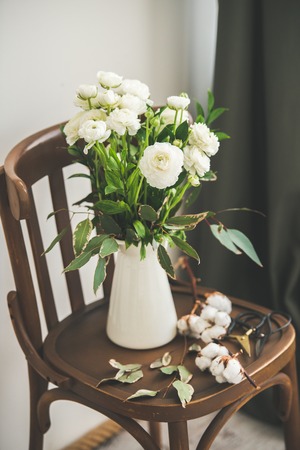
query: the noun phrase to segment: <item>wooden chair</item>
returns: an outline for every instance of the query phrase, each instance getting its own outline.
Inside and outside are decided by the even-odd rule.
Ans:
[[[160,449],[159,430],[157,424],[164,422],[168,423],[170,450],[184,450],[189,449],[187,427],[187,420],[198,418],[215,411],[216,415],[200,440],[197,448],[203,450],[208,449],[221,428],[231,416],[253,397],[269,387],[276,386],[278,413],[284,424],[286,448],[290,450],[299,448],[300,435],[297,381],[295,365],[295,334],[292,325],[281,334],[273,335],[259,358],[242,356],[240,361],[257,384],[257,390],[246,380],[237,385],[217,384],[210,374],[201,372],[194,366],[194,356],[187,357],[185,363],[195,375],[191,383],[196,391],[192,400],[184,409],[173,391],[169,390],[167,395],[128,401],[123,401],[138,389],[137,385],[122,385],[115,383],[102,384],[97,388],[98,380],[115,375],[107,360],[113,358],[124,363],[138,362],[143,364],[144,378],[139,386],[159,390],[166,382],[165,376],[149,369],[149,363],[160,357],[167,351],[172,351],[173,361],[181,357],[183,342],[181,336],[162,348],[143,351],[126,350],[115,345],[107,338],[105,330],[109,289],[113,270],[111,266],[104,288],[104,298],[86,305],[78,272],[64,273],[72,312],[68,317],[60,321],[58,316],[54,294],[46,258],[43,254],[44,249],[32,187],[44,177],[48,177],[54,210],[67,208],[67,200],[62,169],[72,163],[72,159],[68,153],[59,126],[54,126],[25,139],[9,153],[0,172],[1,217],[9,251],[16,289],[8,294],[8,304],[16,335],[28,362],[30,391],[30,450],[42,450],[44,434],[50,426],[49,407],[52,402],[62,399],[80,403],[96,410],[118,423],[133,436],[146,450]],[[173,287],[178,316],[189,313],[192,301],[188,288]],[[66,266],[73,256],[71,230],[61,243],[62,264]],[[234,305],[233,316],[244,310],[267,311],[263,308],[240,300],[232,299]],[[56,216],[56,223],[58,232],[70,222],[66,211]],[[40,296],[47,329],[46,337],[42,338],[40,309],[36,303]],[[38,288],[34,282],[30,264],[28,245],[33,256]],[[143,420],[150,422],[150,434],[136,421]],[[27,226],[29,240],[23,238],[24,222]],[[228,347],[233,351],[237,351],[236,343],[231,342]],[[57,387],[49,389],[49,381]],[[44,216],[39,223],[46,222]]]

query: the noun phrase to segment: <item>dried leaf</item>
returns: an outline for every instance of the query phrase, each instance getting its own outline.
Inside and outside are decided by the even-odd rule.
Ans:
[[[131,384],[136,382],[142,378],[143,377],[143,373],[141,370],[137,370],[132,372],[126,373],[117,379],[117,381],[124,383],[128,383]]]
[[[191,345],[188,349],[189,352],[197,352],[201,351],[201,346],[199,344],[195,343]]]
[[[185,366],[181,365],[179,365],[178,368],[179,375],[182,382],[187,383],[192,379],[193,375]]]
[[[177,393],[183,407],[185,408],[187,403],[191,401],[193,393],[194,393],[194,388],[190,385],[181,381],[182,380],[176,380],[173,384],[172,382],[173,387],[177,390]]]
[[[170,365],[172,366],[163,367],[159,370],[165,374],[169,375],[175,372],[177,372],[178,368],[178,366],[176,365]]]
[[[159,391],[156,391],[144,389],[140,389],[126,399],[126,400],[130,400],[135,398],[149,396],[147,397],[152,397],[156,396]]]
[[[172,358],[170,352],[166,352],[163,356],[162,358],[162,362],[163,366],[167,366],[170,365]]]

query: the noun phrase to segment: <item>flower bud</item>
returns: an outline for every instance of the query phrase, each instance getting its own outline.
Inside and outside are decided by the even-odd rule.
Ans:
[[[97,96],[98,90],[97,86],[93,85],[89,85],[81,84],[76,91],[77,96],[81,99],[83,100],[87,100],[91,98],[95,98]]]

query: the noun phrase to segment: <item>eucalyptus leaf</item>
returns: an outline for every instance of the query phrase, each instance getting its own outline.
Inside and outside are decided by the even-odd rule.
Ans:
[[[172,383],[173,387],[177,390],[177,393],[183,407],[185,408],[187,403],[191,401],[193,393],[194,393],[194,388],[189,384],[185,383],[180,380],[176,380],[176,381]]]
[[[171,363],[172,359],[172,357],[170,353],[171,352],[168,352],[164,353],[164,354],[162,358],[162,362],[163,366],[167,366]]]
[[[142,367],[142,365],[138,363],[124,364],[122,364],[114,359],[110,359],[109,362],[109,364],[113,367],[117,369],[122,370],[125,372],[130,372],[138,370]]]
[[[189,352],[200,352],[201,350],[201,346],[199,344],[195,343],[193,343],[188,349]]]
[[[235,245],[232,241],[229,235],[224,228],[225,227],[216,224],[212,224],[211,226],[210,224],[210,228],[214,237],[216,237],[219,242],[229,250],[236,254],[241,254],[241,252]]]
[[[200,258],[198,254],[194,248],[189,244],[185,241],[181,239],[176,236],[171,235],[171,238],[175,245],[179,248],[185,253],[189,256],[197,260],[198,264],[200,263]]]
[[[153,362],[150,364],[150,368],[152,369],[161,368],[163,366],[162,359],[160,358],[158,359],[157,359]]]
[[[159,262],[162,267],[167,273],[171,278],[175,278],[175,274],[174,269],[171,262],[170,258],[165,248],[161,245],[159,245],[157,254]]]
[[[251,242],[247,236],[245,234],[238,230],[234,229],[227,229],[227,232],[229,236],[233,243],[237,246],[251,259],[257,264],[262,267],[262,264]]]
[[[119,382],[132,384],[133,383],[137,382],[139,380],[143,377],[143,373],[142,370],[137,370],[132,372],[126,373],[119,378],[118,379]]]
[[[176,365],[170,365],[172,366],[161,367],[160,369],[162,373],[169,375],[175,372],[177,372],[178,368],[178,366]]]
[[[75,256],[77,256],[82,252],[84,248],[87,244],[89,238],[92,231],[93,227],[92,221],[88,218],[78,223],[74,231],[73,236],[73,245]]]
[[[193,375],[185,366],[181,365],[179,365],[178,368],[179,375],[182,382],[187,383],[190,381],[193,376]]]
[[[150,390],[146,389],[140,389],[126,399],[126,400],[130,400],[135,398],[144,397],[155,397],[158,393],[159,391]]]

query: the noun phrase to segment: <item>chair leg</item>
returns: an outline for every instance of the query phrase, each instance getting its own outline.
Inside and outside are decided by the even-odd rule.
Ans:
[[[188,450],[189,448],[188,432],[187,427],[187,422],[170,422],[169,424],[168,422],[169,436],[170,450]]]
[[[158,446],[159,447],[161,447],[161,424],[158,422],[151,422],[153,421],[149,422],[149,429],[150,435]]]
[[[40,398],[43,393],[47,390],[48,386],[48,382],[42,378],[28,365],[28,369],[30,392],[30,431],[29,450],[42,450],[43,446],[43,439],[44,435],[40,430],[37,413],[37,405]]]
[[[286,421],[283,422],[284,427],[284,431],[286,450],[295,450],[299,449],[300,435],[300,421],[298,389],[298,385],[296,365],[295,356],[292,359],[285,367],[282,371],[288,375],[291,381],[292,391],[292,399],[290,411]]]

